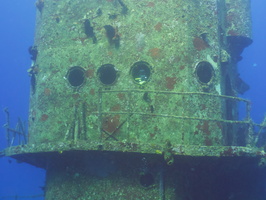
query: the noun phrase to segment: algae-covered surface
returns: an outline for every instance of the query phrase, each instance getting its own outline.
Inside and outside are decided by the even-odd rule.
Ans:
[[[227,52],[225,36],[227,27],[225,21],[226,5],[212,0],[204,1],[189,0],[185,1],[172,0],[164,1],[124,1],[120,0],[100,1],[66,1],[39,1],[38,7],[35,43],[38,50],[38,55],[34,64],[30,112],[29,143],[34,144],[71,140],[87,140],[104,143],[106,141],[156,145],[169,143],[183,145],[219,146],[224,145],[238,145],[236,141],[237,136],[227,137],[227,128],[238,129],[235,125],[229,125],[237,119],[237,103],[239,99],[230,97],[226,98],[221,95],[226,94],[234,95],[234,88],[226,86],[222,74],[228,74],[229,79],[237,74],[234,63],[230,63],[230,52]],[[247,16],[240,12],[242,18]],[[234,24],[232,16],[230,24]]]

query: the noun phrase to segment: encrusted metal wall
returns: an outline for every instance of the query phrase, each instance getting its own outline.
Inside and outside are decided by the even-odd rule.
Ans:
[[[104,1],[56,1],[48,0],[37,3],[39,9],[37,20],[35,44],[38,50],[38,55],[34,67],[34,79],[32,87],[30,115],[30,130],[29,143],[34,144],[72,140],[87,140],[91,142],[111,142],[115,146],[117,142],[133,143],[137,146],[143,144],[159,145],[171,143],[176,144],[195,145],[220,146],[226,143],[223,133],[226,126],[223,122],[225,114],[224,103],[226,99],[219,96],[225,94],[224,88],[225,82],[222,77],[222,63],[230,63],[230,56],[226,49],[226,35],[240,35],[246,37],[250,35],[250,24],[245,22],[249,20],[247,7],[249,1],[242,2],[243,10],[238,9],[238,4],[230,2],[225,3],[214,0],[198,1],[122,1],[118,0]]]

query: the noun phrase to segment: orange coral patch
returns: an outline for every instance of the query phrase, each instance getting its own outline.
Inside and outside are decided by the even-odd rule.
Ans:
[[[159,59],[161,56],[161,49],[157,48],[153,48],[149,50],[149,54],[152,58],[157,59]]]
[[[110,111],[114,111],[112,112],[116,111],[120,111],[121,108],[119,104],[117,104],[110,108]]]
[[[92,69],[88,69],[85,74],[86,74],[86,77],[91,78],[94,76],[94,70]]]
[[[119,126],[120,122],[120,116],[118,115],[113,116],[112,117],[110,116],[105,118],[103,122],[103,129],[108,132],[111,133]]]
[[[154,27],[156,31],[161,31],[162,27],[162,23],[158,22]]]
[[[44,92],[45,96],[47,96],[51,95],[51,90],[49,88],[45,88]]]
[[[153,2],[148,2],[147,5],[147,7],[154,7],[155,5],[155,3]]]
[[[203,50],[209,47],[209,45],[202,39],[198,37],[195,37],[193,41],[193,44],[195,48],[199,51]]]
[[[41,121],[46,121],[48,119],[48,115],[47,114],[43,114],[41,117]]]
[[[166,85],[167,89],[172,90],[174,89],[177,79],[176,77],[166,77]]]
[[[117,95],[120,100],[125,100],[126,97],[124,93],[118,93]]]

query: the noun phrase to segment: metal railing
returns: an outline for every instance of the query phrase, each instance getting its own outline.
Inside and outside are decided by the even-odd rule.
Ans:
[[[13,130],[10,126],[10,114],[7,107],[6,109],[5,107],[4,111],[6,115],[6,123],[3,127],[6,129],[6,133],[7,145],[9,147],[15,145],[22,145],[27,144],[27,135],[25,125],[19,117],[16,125],[14,129]]]
[[[92,113],[98,116],[99,128],[100,132],[104,131],[99,127],[102,127],[101,121],[102,115],[110,114],[113,115],[123,115],[128,116],[126,120],[133,115],[136,116],[146,116],[155,117],[170,118],[182,120],[190,120],[216,122],[227,124],[245,125],[248,129],[249,138],[252,136],[256,144],[258,141],[260,136],[264,134],[266,127],[266,116],[264,122],[260,124],[254,123],[251,119],[250,113],[251,107],[250,101],[242,98],[223,95],[209,93],[197,92],[173,92],[169,91],[147,90],[139,90],[136,89],[132,90],[98,90],[98,110]],[[147,93],[157,95],[164,95],[185,96],[189,97],[194,96],[213,98],[217,98],[224,101],[229,100],[237,102],[243,102],[245,105],[245,112],[246,114],[244,120],[234,120],[224,119],[222,114],[219,116],[222,118],[202,117],[196,116],[176,115],[169,113],[144,112],[133,110],[131,103],[128,99],[128,108],[122,112],[122,111],[102,111],[104,94],[110,94],[112,93],[123,93],[129,100],[132,95],[137,93],[142,94]],[[14,129],[10,128],[10,116],[9,112],[7,108],[3,109],[6,114],[6,123],[3,127],[6,129],[7,147],[18,145],[22,145],[27,144],[28,138],[25,127],[25,124],[19,119]],[[79,134],[76,127],[77,125],[75,122],[73,126],[66,134],[66,139],[72,137],[69,137],[70,132],[74,132],[77,134]],[[259,130],[255,135],[253,131],[254,127],[258,127]],[[83,117],[77,117],[75,114],[74,121],[81,120],[79,119]],[[116,131],[121,128],[125,122],[124,120],[123,123],[117,127]],[[80,138],[78,135],[73,138]],[[77,108],[75,108],[75,113],[77,112]]]
[[[196,92],[174,92],[166,91],[140,90],[103,90],[99,91],[99,103],[100,107],[102,107],[101,105],[103,101],[101,100],[103,99],[102,94],[109,93],[124,93],[129,95],[130,97],[132,93],[147,93],[172,95],[183,96],[205,96],[213,98],[217,98],[225,100],[232,100],[238,102],[244,102],[245,104],[245,114],[246,112],[245,120],[228,120],[220,118],[221,119],[209,118],[193,117],[187,116],[183,116],[173,115],[165,113],[164,114],[160,113],[161,114],[151,113],[135,112],[131,111],[125,112],[102,112],[102,109],[98,109],[98,114],[108,114],[106,113],[115,114],[131,114],[146,115],[162,117],[174,118],[178,119],[189,120],[193,120],[212,121],[221,122],[234,124],[248,124],[252,123],[250,114],[251,108],[251,102],[248,100],[242,98],[230,96],[214,94],[210,93]],[[257,124],[255,124],[259,126],[261,125]]]

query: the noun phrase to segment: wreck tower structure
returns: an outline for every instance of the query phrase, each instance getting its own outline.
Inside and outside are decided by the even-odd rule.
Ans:
[[[249,88],[239,76],[237,65],[243,50],[252,43],[251,32],[250,0],[153,0],[38,0],[36,4],[37,10],[35,43],[31,49],[33,64],[30,69],[31,83],[28,144],[15,146],[10,144],[4,154],[47,170],[45,196],[46,200],[75,199],[111,200],[138,199],[149,200],[228,199],[237,188],[233,182],[228,183],[233,191],[225,189],[224,193],[216,194],[222,184],[218,178],[226,171],[234,172],[236,168],[241,172],[241,177],[245,177],[245,162],[261,165],[265,152],[258,147],[253,130],[255,126],[250,117],[250,101],[237,97]],[[245,111],[243,119],[239,120],[239,106]]]

